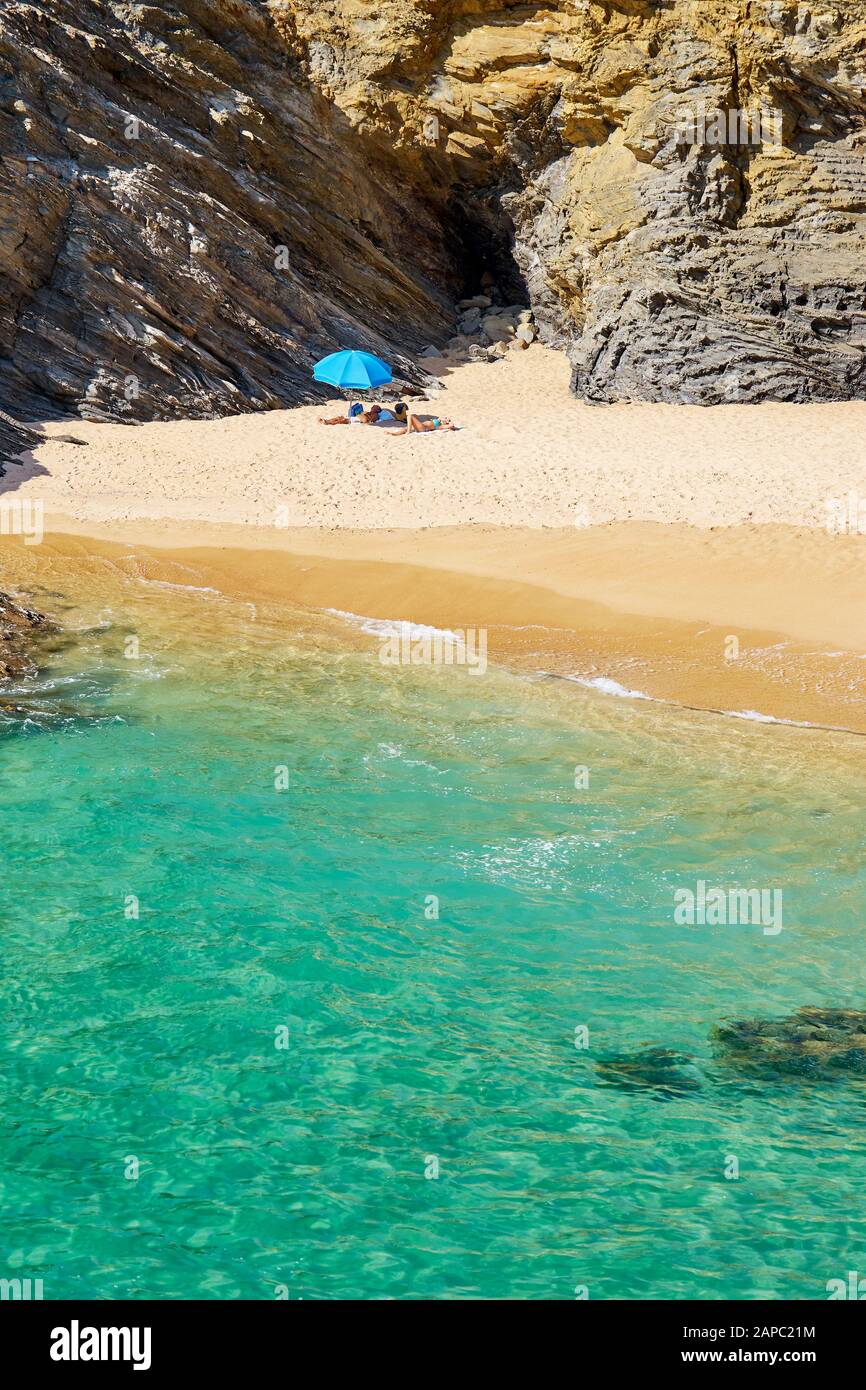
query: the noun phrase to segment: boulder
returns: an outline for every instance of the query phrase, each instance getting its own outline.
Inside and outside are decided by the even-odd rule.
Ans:
[[[724,1022],[713,1028],[711,1036],[720,1060],[742,1072],[766,1078],[778,1077],[811,1078],[827,1081],[846,1076],[866,1076],[866,1012],[805,1006],[789,1016],[775,1019],[755,1019]]]
[[[506,340],[512,336],[515,330],[516,324],[515,320],[510,316],[498,313],[486,316],[481,323],[482,333],[492,342]]]
[[[656,1093],[659,1098],[670,1098],[702,1089],[703,1079],[697,1067],[689,1056],[661,1046],[652,1046],[629,1053],[617,1054],[598,1060],[595,1064],[601,1083],[624,1090],[648,1090]]]
[[[4,594],[0,594],[0,682],[32,674],[37,670],[32,651],[34,637],[39,634],[56,632],[56,627],[46,616],[32,609],[22,606]]]

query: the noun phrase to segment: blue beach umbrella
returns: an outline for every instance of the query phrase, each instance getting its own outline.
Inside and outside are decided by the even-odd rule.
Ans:
[[[314,367],[313,375],[316,381],[349,391],[367,390],[388,384],[393,380],[390,366],[379,358],[364,352],[345,350],[333,354],[319,361]]]

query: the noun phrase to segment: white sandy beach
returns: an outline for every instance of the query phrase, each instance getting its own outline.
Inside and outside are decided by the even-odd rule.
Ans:
[[[447,416],[463,427],[459,432],[394,439],[378,428],[320,426],[317,416],[346,410],[345,402],[215,420],[159,423],[135,427],[74,421],[47,425],[48,439],[0,484],[3,495],[41,499],[49,518],[58,513],[84,523],[143,519],[320,528],[418,528],[472,524],[555,528],[633,519],[704,527],[775,523],[824,527],[829,501],[843,502],[853,492],[866,499],[866,402],[715,407],[632,404],[592,408],[571,395],[566,355],[536,346],[496,364],[467,364],[443,373],[441,390],[417,411]],[[86,448],[49,438],[66,432],[88,441]]]
[[[702,408],[643,404],[590,407],[571,396],[566,356],[534,346],[505,360],[443,369],[441,390],[418,411],[452,417],[461,431],[393,438],[380,428],[319,425],[318,415],[345,410],[345,402],[211,421],[125,426],[68,422],[47,426],[48,438],[0,483],[2,501],[29,500],[45,507],[46,544],[27,549],[15,535],[5,539],[5,558],[28,591],[27,566],[45,561],[102,566],[241,596],[455,628],[489,626],[492,658],[636,687],[658,698],[720,710],[744,710],[866,732],[866,604],[866,536],[856,533],[858,504],[866,525],[866,402]],[[828,531],[829,506],[846,523],[846,535]],[[54,438],[62,433],[86,440],[86,447]],[[733,636],[741,649],[736,661],[726,657]]]

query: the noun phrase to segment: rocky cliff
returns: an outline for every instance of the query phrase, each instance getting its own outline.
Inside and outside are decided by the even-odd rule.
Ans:
[[[406,379],[421,348],[453,333],[455,301],[494,279],[505,303],[530,303],[546,341],[569,348],[577,391],[596,401],[636,398],[697,402],[824,399],[866,395],[866,1],[807,4],[781,0],[578,0],[536,5],[487,0],[184,0],[159,6],[104,0],[6,0],[0,14],[0,406],[20,420],[73,411],[94,418],[167,418],[260,409],[312,398],[311,363],[336,346],[358,344],[389,356]]]

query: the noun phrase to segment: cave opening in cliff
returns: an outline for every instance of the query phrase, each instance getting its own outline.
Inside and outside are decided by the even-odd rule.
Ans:
[[[482,190],[460,190],[451,198],[450,219],[455,235],[457,269],[462,297],[469,297],[496,286],[501,303],[529,305],[529,290],[514,254],[514,225],[502,203],[504,189],[498,187]]]

